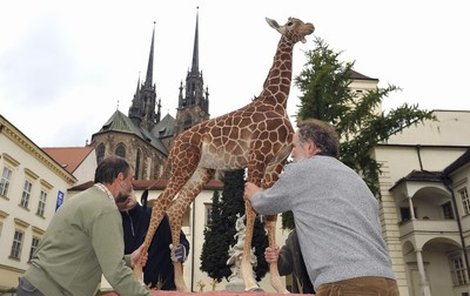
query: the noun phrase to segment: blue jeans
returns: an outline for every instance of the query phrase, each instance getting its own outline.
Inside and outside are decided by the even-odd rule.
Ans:
[[[44,294],[42,293],[35,287],[24,277],[23,276],[19,278],[19,284],[16,293],[17,296],[44,296]]]
[[[367,277],[361,277],[325,284],[320,285],[316,292],[316,296],[386,296],[399,296],[399,290],[396,281],[392,279],[381,277],[373,277],[369,276]]]

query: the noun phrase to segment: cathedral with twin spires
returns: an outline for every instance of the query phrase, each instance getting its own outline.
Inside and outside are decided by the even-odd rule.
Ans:
[[[191,67],[186,76],[185,84],[181,81],[179,89],[177,110],[175,119],[169,113],[161,119],[161,100],[157,98],[157,90],[153,78],[154,49],[155,41],[155,27],[153,29],[145,81],[141,81],[139,76],[135,93],[127,115],[118,110],[106,121],[99,131],[93,134],[90,145],[96,149],[97,161],[98,163],[107,156],[116,155],[123,157],[134,167],[136,180],[150,180],[160,178],[174,137],[185,130],[199,123],[209,119],[209,90],[204,85],[203,75],[199,68],[198,23],[198,13],[196,19],[195,34]]]

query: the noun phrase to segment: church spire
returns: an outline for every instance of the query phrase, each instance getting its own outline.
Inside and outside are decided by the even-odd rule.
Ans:
[[[194,44],[193,53],[192,64],[191,73],[196,74],[199,72],[199,60],[198,41],[198,13],[199,7],[197,7],[196,24],[195,33]]]
[[[209,119],[208,106],[209,93],[207,87],[205,92],[204,89],[204,82],[202,72],[199,68],[198,27],[199,11],[199,7],[197,7],[196,21],[193,54],[191,69],[187,71],[186,82],[184,88],[182,83],[180,84],[177,111],[174,132],[176,135],[189,128],[205,120]]]
[[[146,77],[145,86],[151,87],[153,83],[153,67],[154,47],[154,42],[155,28],[155,24],[156,22],[154,20],[154,26],[152,36],[150,51],[149,56],[147,71]]]
[[[160,119],[158,114],[155,113],[156,103],[156,92],[155,85],[153,82],[153,65],[154,47],[155,21],[154,23],[148,65],[145,83],[141,84],[140,73],[137,85],[136,92],[132,101],[132,105],[129,109],[129,117],[134,123],[137,126],[150,131]]]

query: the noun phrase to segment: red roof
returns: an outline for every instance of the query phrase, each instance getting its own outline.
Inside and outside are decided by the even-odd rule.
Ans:
[[[77,168],[91,152],[95,148],[91,147],[50,147],[46,148],[42,148],[46,153],[56,161],[65,169],[72,174]]]

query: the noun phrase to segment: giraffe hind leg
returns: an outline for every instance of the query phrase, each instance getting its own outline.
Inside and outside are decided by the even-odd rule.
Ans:
[[[182,188],[178,196],[172,203],[167,212],[169,219],[170,227],[172,235],[172,243],[174,247],[180,244],[180,235],[183,219],[185,212],[188,207],[202,190],[204,185],[214,176],[215,171],[211,169],[198,168],[187,183]],[[181,262],[173,262],[174,268],[174,278],[176,287],[178,291],[189,291],[184,281],[183,274],[183,267]]]
[[[197,151],[189,149],[184,150],[186,153],[184,157],[176,155],[171,159],[174,159],[172,165],[174,172],[165,189],[158,197],[153,207],[148,229],[144,241],[144,246],[141,253],[141,257],[147,253],[155,233],[163,218],[171,202],[176,195],[186,183],[195,170],[200,157]],[[142,267],[139,262],[134,268],[134,274],[138,281],[142,281]]]
[[[168,185],[164,191],[158,197],[152,209],[152,211],[149,226],[144,241],[144,246],[141,252],[141,256],[147,253],[154,236],[154,235],[164,216],[168,201],[171,201],[178,191],[183,186],[171,181],[171,178]],[[143,282],[143,270],[139,260],[135,265],[133,269],[135,277],[139,282]]]

